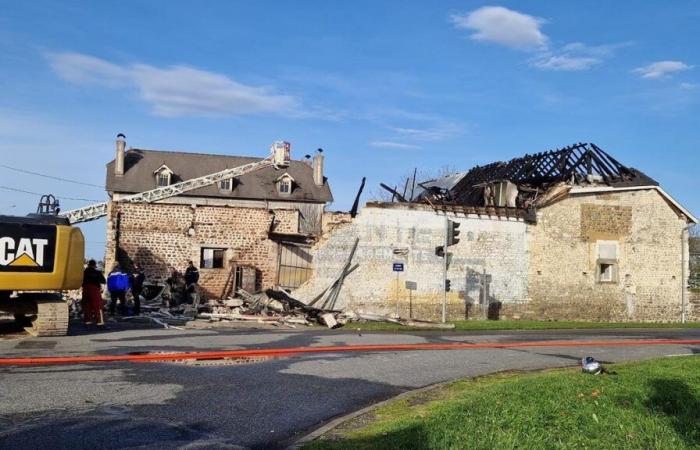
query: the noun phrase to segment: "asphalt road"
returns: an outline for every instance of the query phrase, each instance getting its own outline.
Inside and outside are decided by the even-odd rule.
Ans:
[[[78,449],[151,447],[158,448],[280,448],[333,418],[412,389],[449,380],[507,370],[523,370],[576,365],[581,357],[589,355],[608,363],[671,355],[700,353],[700,346],[673,345],[638,347],[563,347],[321,354],[259,361],[180,363],[116,363],[49,366],[0,367],[0,448]],[[455,342],[510,342],[540,340],[669,339],[700,339],[700,330],[606,330],[388,333],[345,330],[270,331],[266,330],[193,330],[133,329],[55,338],[28,338],[0,340],[0,354],[4,357],[97,354],[119,354],[148,351],[176,351],[368,344]]]

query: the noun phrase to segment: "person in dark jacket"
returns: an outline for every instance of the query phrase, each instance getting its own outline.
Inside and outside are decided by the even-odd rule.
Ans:
[[[133,271],[130,277],[131,279],[131,292],[133,297],[134,303],[134,314],[139,316],[140,312],[140,296],[143,290],[143,286],[145,279],[145,275],[144,271],[138,263],[135,263]]]
[[[97,269],[95,260],[90,260],[84,272],[82,288],[82,304],[84,316],[84,321],[86,325],[90,325],[94,322],[101,326],[104,322],[102,306],[101,285],[105,285],[106,281],[104,275]]]
[[[107,279],[107,286],[110,293],[111,301],[109,307],[109,314],[114,315],[117,302],[119,300],[119,312],[122,316],[126,314],[126,291],[129,289],[130,283],[128,275],[122,271],[118,264],[114,266]]]
[[[185,286],[184,297],[188,303],[195,303],[195,297],[197,293],[197,286],[199,278],[199,273],[198,269],[194,266],[193,261],[189,261],[184,275],[185,281]]]

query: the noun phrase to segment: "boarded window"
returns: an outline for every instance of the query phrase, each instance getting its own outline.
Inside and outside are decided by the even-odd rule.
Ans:
[[[285,288],[292,289],[298,287],[310,278],[312,270],[312,257],[309,251],[309,247],[286,244],[281,244],[280,249],[278,284],[281,288]]]
[[[613,260],[617,260],[617,250],[618,246],[616,241],[598,241],[598,258],[601,259]]]
[[[307,204],[303,204],[299,206],[299,232],[303,234],[318,235],[321,233],[321,221],[323,210],[323,205]]]
[[[223,268],[224,266],[224,258],[225,250],[220,248],[201,248],[200,268],[210,269]]]

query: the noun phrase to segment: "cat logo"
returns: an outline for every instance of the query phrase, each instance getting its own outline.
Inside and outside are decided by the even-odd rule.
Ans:
[[[54,271],[54,258],[55,260],[57,230],[56,226],[40,224],[14,223],[0,223],[0,272],[32,272],[49,273]]]
[[[21,238],[16,240],[10,236],[0,237],[0,265],[14,267],[40,267],[44,265],[45,249],[48,244],[48,239],[30,238]]]

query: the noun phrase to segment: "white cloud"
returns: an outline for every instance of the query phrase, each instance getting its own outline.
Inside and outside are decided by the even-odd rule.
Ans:
[[[274,94],[269,88],[249,86],[238,82],[224,75],[181,65],[162,68],[144,64],[135,64],[120,66],[98,58],[77,53],[55,53],[47,55],[50,65],[59,76],[67,81],[78,85],[95,84],[112,88],[127,87],[136,88],[142,100],[150,104],[154,114],[162,116],[209,115],[239,115],[261,113],[276,113],[294,115],[299,103],[293,96]]]
[[[698,84],[696,83],[695,83],[684,82],[680,83],[680,88],[684,90],[688,90],[690,91],[695,90],[698,88]]]
[[[401,137],[421,141],[437,141],[446,139],[458,135],[463,129],[456,124],[446,123],[437,126],[425,128],[412,128],[390,127],[391,130]]]
[[[592,46],[579,42],[575,42],[564,45],[561,49],[562,52],[586,55],[593,57],[604,58],[614,56],[616,49],[632,46],[634,42],[628,41],[614,44],[607,44]]]
[[[691,69],[693,67],[681,61],[670,61],[657,61],[646,66],[637,68],[632,71],[635,73],[640,74],[641,77],[647,79],[661,79],[675,73]]]
[[[420,148],[419,146],[412,144],[390,141],[372,141],[368,144],[373,147],[383,148],[402,149],[416,149]]]
[[[533,16],[498,6],[481,7],[467,14],[450,16],[452,23],[458,28],[466,29],[474,31],[470,38],[480,41],[488,41],[531,53],[530,65],[541,70],[562,71],[580,71],[589,69],[594,66],[613,56],[616,49],[630,45],[630,42],[594,46],[590,46],[580,42],[569,43],[560,47],[550,45],[550,38],[542,32],[541,26],[545,23],[544,19]]]
[[[545,70],[562,71],[579,71],[588,69],[593,66],[602,62],[602,60],[594,57],[574,56],[565,54],[561,55],[549,55],[541,55],[531,61],[531,64],[535,67]]]
[[[387,127],[392,133],[387,139],[371,141],[369,145],[373,147],[400,149],[417,149],[421,148],[420,143],[427,142],[435,142],[448,139],[458,135],[463,131],[459,125],[448,122],[438,122],[431,126],[421,128],[415,127],[411,128],[405,127]]]
[[[547,44],[548,39],[540,29],[545,20],[499,6],[486,6],[462,15],[451,15],[452,22],[458,28],[467,29],[475,32],[470,36],[473,40],[494,42],[509,47],[523,49],[543,47]]]

